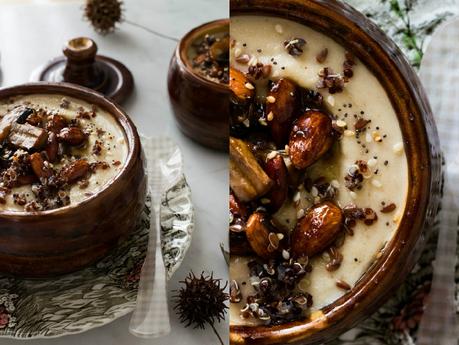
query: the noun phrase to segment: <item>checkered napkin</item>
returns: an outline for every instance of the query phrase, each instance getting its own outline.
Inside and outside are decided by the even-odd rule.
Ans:
[[[168,138],[150,138],[142,137],[142,143],[145,156],[148,158],[147,167],[148,178],[153,202],[148,249],[146,258],[141,273],[136,308],[131,318],[129,329],[131,333],[138,337],[147,338],[159,337],[170,333],[170,324],[168,308],[166,285],[166,273],[161,249],[160,236],[160,221],[159,213],[161,194],[178,179],[183,175],[182,169],[170,168],[171,164],[177,168],[177,161],[181,162],[181,153],[177,146]]]
[[[431,291],[419,329],[417,345],[458,345],[457,322],[455,316],[455,272],[457,235],[459,211],[459,51],[459,16],[440,27],[433,37],[421,64],[420,75],[427,92],[435,118],[446,163],[444,167],[445,177],[444,195],[440,217],[440,230],[434,268],[434,273]]]

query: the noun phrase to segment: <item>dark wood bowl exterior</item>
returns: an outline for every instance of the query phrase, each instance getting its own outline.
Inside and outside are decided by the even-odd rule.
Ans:
[[[31,278],[40,278],[63,274],[78,270],[100,259],[104,256],[133,230],[143,208],[146,194],[146,179],[140,141],[135,126],[120,107],[95,91],[71,84],[35,83],[0,90],[0,99],[18,95],[37,94],[59,94],[79,99],[98,106],[113,115],[125,132],[128,149],[128,156],[125,166],[115,179],[104,189],[78,204],[47,211],[33,212],[19,212],[0,211],[0,273]]]
[[[228,151],[230,94],[228,85],[213,82],[193,72],[186,60],[189,46],[195,39],[204,33],[220,27],[228,26],[229,21],[225,19],[204,24],[187,33],[180,41],[171,59],[168,76],[168,88],[171,107],[175,116],[179,129],[187,136],[201,144],[210,148]]]
[[[403,281],[414,266],[420,255],[436,215],[440,199],[441,175],[441,161],[439,141],[431,110],[419,79],[395,43],[390,39],[372,22],[359,12],[347,4],[333,0],[230,0],[230,16],[243,15],[266,15],[282,17],[307,25],[331,37],[351,51],[373,72],[384,87],[389,96],[398,116],[403,135],[409,170],[409,186],[406,208],[397,233],[383,251],[381,256],[351,290],[332,304],[322,309],[323,315],[300,322],[294,322],[271,327],[230,326],[230,344],[321,344],[332,340],[370,315],[382,305]]]

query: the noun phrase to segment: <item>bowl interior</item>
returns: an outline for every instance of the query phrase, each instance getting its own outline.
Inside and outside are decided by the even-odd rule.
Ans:
[[[315,0],[311,1],[291,0],[280,2],[273,0],[253,0],[249,2],[240,0],[230,0],[231,16],[244,15],[264,15],[280,17],[301,23],[329,36],[357,56],[379,80],[389,97],[397,115],[403,135],[408,163],[409,186],[406,205],[398,230],[379,257],[349,292],[317,313],[313,313],[308,321],[300,322],[293,322],[271,327],[259,326],[231,326],[231,341],[236,344],[243,344],[247,338],[256,343],[270,344],[297,341],[307,338],[307,343],[312,344],[323,341],[324,337],[336,336],[354,325],[360,320],[374,311],[382,304],[409,272],[420,254],[423,240],[422,234],[425,226],[434,220],[430,213],[437,207],[436,196],[432,194],[432,181],[439,181],[440,169],[438,158],[438,138],[427,99],[417,76],[397,46],[377,26],[356,10],[343,2]]]
[[[33,212],[33,217],[42,216],[44,217],[53,214],[63,213],[68,210],[89,202],[108,190],[114,182],[122,177],[130,168],[135,162],[136,153],[140,150],[140,140],[135,126],[126,113],[116,104],[107,98],[95,91],[90,89],[72,84],[64,83],[54,83],[43,82],[39,83],[31,83],[0,89],[0,100],[20,95],[43,94],[56,94],[75,98],[96,106],[107,111],[110,115],[114,117],[124,133],[125,141],[128,146],[128,152],[125,164],[112,181],[107,183],[106,187],[95,193],[77,204],[69,205],[55,209],[50,210]],[[5,216],[26,217],[32,214],[28,212],[6,211],[0,211],[0,214]]]
[[[205,83],[210,83],[214,87],[216,87],[228,89],[227,85],[213,81],[197,73],[193,69],[192,60],[195,55],[193,45],[207,34],[229,33],[229,19],[221,19],[206,23],[195,28],[188,32],[181,40],[178,47],[180,61],[189,73]]]

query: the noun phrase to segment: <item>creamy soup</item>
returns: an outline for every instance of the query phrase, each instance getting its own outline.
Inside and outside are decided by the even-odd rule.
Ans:
[[[231,19],[230,33],[232,41],[230,55],[231,67],[248,74],[248,89],[256,89],[256,98],[266,102],[275,102],[274,97],[266,100],[266,83],[286,77],[302,88],[318,91],[323,99],[322,105],[333,118],[333,126],[341,135],[327,154],[303,171],[312,181],[320,177],[327,182],[326,187],[333,190],[335,203],[344,209],[348,205],[355,205],[360,208],[373,210],[370,217],[363,220],[351,221],[350,233],[345,231],[335,243],[336,247],[309,258],[310,271],[298,282],[294,291],[303,292],[312,297],[309,310],[313,312],[333,302],[352,288],[378,256],[385,245],[393,237],[403,213],[408,184],[407,159],[404,152],[402,135],[394,109],[384,89],[373,74],[357,58],[349,56],[344,47],[325,35],[295,22],[272,17],[250,16],[238,16]],[[254,316],[250,311],[258,308],[247,302],[247,296],[253,295],[260,279],[250,277],[248,263],[255,257],[231,255],[230,274],[233,284],[237,284],[238,295],[231,304],[231,325],[269,323],[266,319]],[[301,183],[289,196],[280,209],[271,216],[276,222],[292,232],[297,222],[324,192],[317,186],[306,188]],[[292,163],[287,154],[283,156],[288,167]],[[265,75],[257,79],[256,66]],[[266,121],[263,126],[271,120],[268,113]]]
[[[38,94],[11,98],[0,103],[0,129],[3,142],[2,149],[2,158],[0,197],[0,210],[17,211],[36,211],[52,209],[72,204],[77,204],[104,189],[109,182],[113,180],[123,167],[126,160],[128,149],[124,132],[113,116],[101,109],[85,102],[67,96]]]

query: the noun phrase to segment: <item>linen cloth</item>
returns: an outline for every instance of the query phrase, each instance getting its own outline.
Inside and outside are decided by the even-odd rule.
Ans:
[[[141,273],[136,308],[131,318],[129,329],[133,335],[144,338],[165,336],[170,332],[170,325],[166,281],[166,272],[161,247],[160,224],[160,202],[163,192],[175,182],[184,173],[181,169],[181,154],[177,146],[169,138],[152,138],[142,137],[142,146],[147,159],[147,168],[148,182],[152,196],[152,206],[150,233],[147,255]]]
[[[457,43],[459,39],[459,16],[440,27],[434,35],[421,64],[420,76],[429,98],[436,122],[446,163],[444,170],[445,179],[442,206],[439,217],[440,229],[435,261],[432,285],[423,318],[420,325],[418,337],[418,345],[428,345],[432,344],[447,345],[456,345],[458,341],[458,335],[456,325],[454,296],[455,292],[454,278],[455,274],[457,234],[459,211],[459,83],[459,47]]]

